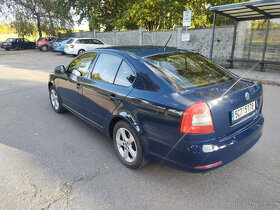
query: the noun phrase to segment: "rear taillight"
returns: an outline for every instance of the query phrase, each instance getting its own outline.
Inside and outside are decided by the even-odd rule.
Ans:
[[[193,134],[201,134],[214,132],[214,127],[213,122],[212,115],[208,106],[206,102],[202,101],[201,101],[194,104],[186,109],[183,114],[181,123],[180,132],[184,133]]]
[[[70,48],[74,48],[74,45],[70,45]]]
[[[12,46],[12,43],[8,43],[9,46]]]
[[[60,45],[62,44],[58,44],[58,47],[62,46]]]

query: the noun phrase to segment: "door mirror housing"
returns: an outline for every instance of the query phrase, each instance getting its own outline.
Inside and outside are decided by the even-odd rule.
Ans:
[[[75,69],[73,71],[72,69],[72,74],[76,76],[82,76],[81,72]]]
[[[54,70],[55,73],[58,74],[64,74],[66,71],[66,69],[64,65],[59,65],[61,66],[57,66]]]

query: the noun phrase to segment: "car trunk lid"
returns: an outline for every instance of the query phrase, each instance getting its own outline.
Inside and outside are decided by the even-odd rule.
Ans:
[[[210,108],[212,114],[216,137],[222,137],[231,133],[235,131],[251,121],[255,118],[260,110],[261,103],[262,97],[262,85],[251,81],[243,80],[238,80],[238,77],[229,81],[222,83],[202,88],[197,88],[184,92],[183,95],[207,102]],[[251,103],[255,103],[255,110],[240,118],[236,120],[232,121],[232,111]],[[246,99],[245,95],[248,96]]]

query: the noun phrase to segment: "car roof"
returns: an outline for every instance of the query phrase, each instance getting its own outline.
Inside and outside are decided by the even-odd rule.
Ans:
[[[79,38],[75,37],[74,39],[95,39],[100,40],[97,38],[90,37],[84,38]]]
[[[159,54],[174,52],[186,52],[186,50],[182,50],[174,47],[166,47],[165,50],[163,46],[112,46],[110,47],[100,48],[97,50],[104,51],[119,51],[131,54],[133,54],[139,57],[145,57],[154,55]]]

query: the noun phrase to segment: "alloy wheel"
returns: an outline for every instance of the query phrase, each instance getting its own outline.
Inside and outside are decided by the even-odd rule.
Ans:
[[[118,151],[122,158],[126,161],[130,163],[134,161],[137,157],[137,147],[136,142],[132,134],[125,128],[120,128],[117,130],[116,137],[116,143]]]
[[[55,90],[53,89],[52,88],[50,96],[52,105],[56,111],[57,110],[59,109],[59,103],[57,94]]]

